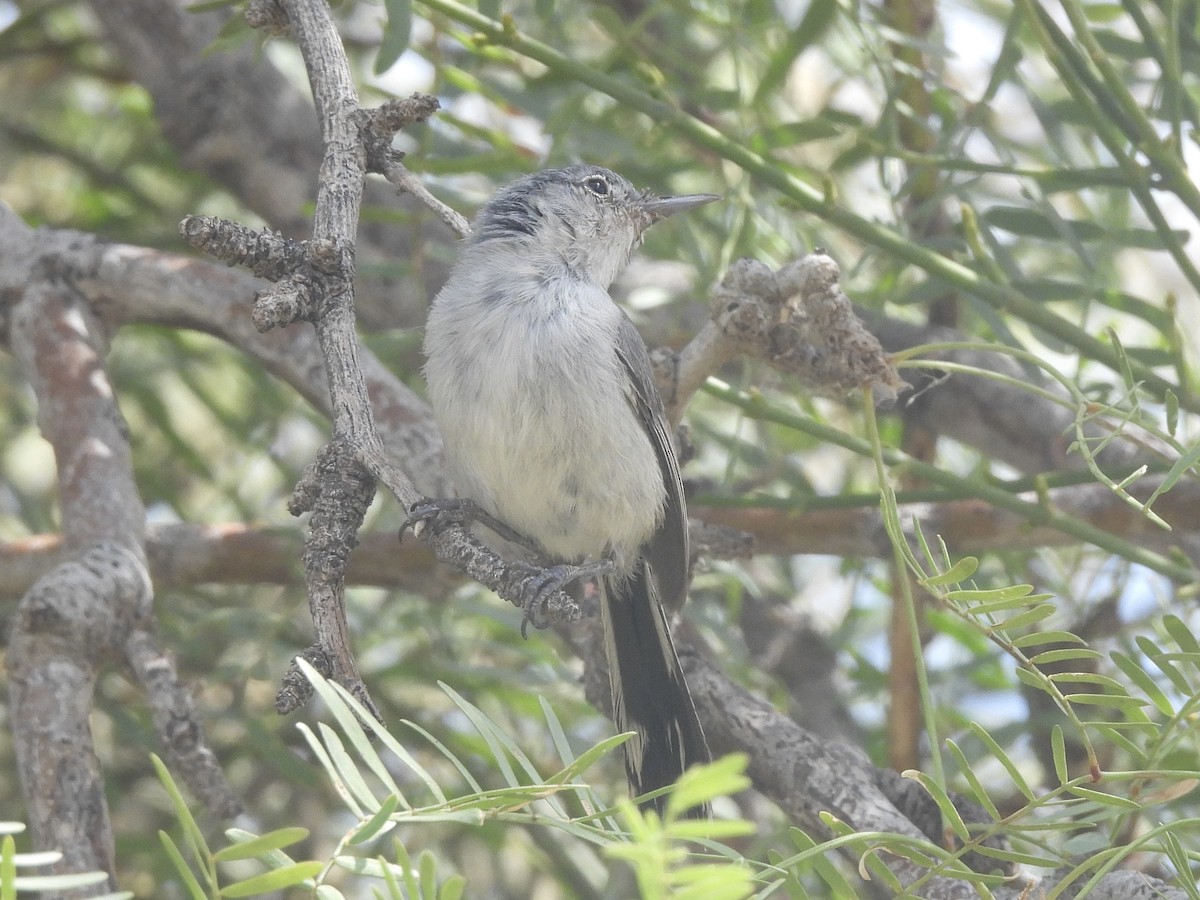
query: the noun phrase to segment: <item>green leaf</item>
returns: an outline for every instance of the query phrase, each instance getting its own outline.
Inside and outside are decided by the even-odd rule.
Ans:
[[[0,848],[0,900],[15,900],[16,894],[15,880],[16,876],[16,847],[14,838],[10,835],[5,835]]]
[[[1146,696],[1162,715],[1169,718],[1176,714],[1170,701],[1146,671],[1133,659],[1120,651],[1113,651],[1109,656],[1117,666]]]
[[[384,7],[387,18],[374,66],[374,72],[377,76],[392,67],[409,46],[411,36],[412,18],[412,0],[384,0]]]
[[[921,785],[935,802],[942,814],[943,823],[948,826],[960,840],[965,843],[970,840],[970,835],[967,827],[960,814],[942,787],[924,773],[916,770],[907,770],[902,773],[902,777],[915,780]]]
[[[1072,220],[1028,207],[995,206],[991,208],[983,215],[989,226],[1018,235],[1053,241],[1071,240],[1076,242],[1099,241],[1115,242],[1124,246],[1153,250],[1164,250],[1164,238],[1157,230],[1148,228],[1106,228],[1091,219]],[[1168,232],[1169,238],[1181,244],[1187,241],[1188,235],[1183,229]]]
[[[670,824],[668,831],[670,837],[681,840],[690,840],[727,841],[756,834],[759,828],[754,823],[741,819],[678,819]]]
[[[565,767],[570,768],[574,763],[576,758],[565,731],[552,706],[543,695],[538,695],[538,701],[549,730],[557,752]]]
[[[1018,768],[991,735],[978,723],[970,722],[967,726],[975,736],[985,744],[994,757],[1006,770],[1017,789],[1031,802],[1036,799],[1035,794],[1021,775]],[[1018,674],[1023,670],[1017,669]]]
[[[1160,331],[1172,327],[1173,317],[1160,306],[1114,288],[1103,288],[1085,281],[1068,281],[1052,279],[1015,279],[1013,285],[1032,299],[1048,302],[1059,301],[1091,301],[1098,300],[1111,308],[1142,319]]]
[[[895,518],[894,533],[894,538],[899,538],[901,542],[899,546],[906,547],[907,543],[903,536],[903,528],[899,521],[899,514],[895,492],[890,486],[885,486],[882,492],[882,503],[888,514],[888,518]],[[937,561],[933,554],[925,537],[919,518],[913,516],[912,523],[913,536],[921,552],[921,558],[928,562],[931,567],[937,569]]]
[[[1071,793],[1083,799],[1095,802],[1105,806],[1109,806],[1128,811],[1141,811],[1141,805],[1126,798],[1094,790],[1077,785],[1071,785],[1066,788]]]
[[[766,101],[783,83],[798,57],[824,35],[832,25],[838,13],[837,0],[811,0],[801,21],[795,30],[790,33],[780,48],[772,54],[756,89],[753,104],[758,105]]]
[[[420,880],[422,900],[436,900],[437,887],[436,866],[436,859],[430,851],[424,849],[419,856],[417,866]]]
[[[477,712],[479,719],[474,721],[477,728],[485,727],[496,743],[489,741],[489,745],[502,747],[514,759],[519,763],[531,783],[540,785],[544,780],[537,768],[510,733],[484,714],[480,709],[467,701],[447,685],[441,685],[456,703],[461,702]],[[557,812],[562,813],[561,809],[557,807],[558,801],[556,797],[550,801]],[[481,732],[486,739],[488,735]]]
[[[1102,658],[1103,654],[1086,647],[1073,647],[1048,650],[1031,657],[1029,661],[1035,665],[1044,665],[1057,662],[1084,659],[1093,659]]]
[[[825,853],[810,853],[806,861],[830,888],[830,896],[838,898],[857,897],[857,892],[852,889],[837,865],[832,862]],[[790,827],[789,832],[795,845],[803,852],[816,850],[818,846],[815,841],[798,828]],[[790,896],[804,896],[796,890],[792,890]],[[800,888],[797,880],[794,887]]]
[[[1122,341],[1116,329],[1110,326],[1105,330],[1114,349],[1118,356],[1119,366],[1126,388],[1130,391],[1134,391],[1137,384],[1129,358],[1125,351]]]
[[[321,721],[318,726],[324,744],[345,785],[351,790],[362,809],[373,813],[379,809],[381,802],[367,784],[353,759],[347,751],[337,731]]]
[[[753,890],[748,867],[719,863],[697,863],[673,869],[668,875],[670,895],[673,900],[738,900],[743,900]]]
[[[463,764],[461,760],[430,732],[420,725],[410,720],[404,719],[400,722],[424,737],[433,746],[455,767],[468,785],[475,791],[482,791],[481,786],[467,767]],[[443,793],[441,803],[447,802]],[[440,787],[437,792],[441,794]]]
[[[1118,696],[1127,696],[1124,686],[1113,678],[1095,673],[1089,672],[1062,672],[1053,673],[1048,676],[1051,681],[1057,684],[1092,684],[1115,691]]]
[[[399,869],[399,873],[403,879],[409,900],[419,895],[419,888],[417,882],[417,872],[408,853],[406,848],[399,839],[393,838],[393,847]],[[389,866],[387,870],[390,874],[394,870]],[[385,863],[380,858],[379,863]]]
[[[1091,856],[1101,851],[1109,849],[1111,845],[1111,838],[1103,832],[1097,831],[1093,825],[1091,829],[1071,836],[1063,844],[1063,850],[1069,854],[1079,856]]]
[[[1003,620],[997,624],[994,628],[1007,632],[1024,630],[1053,615],[1056,611],[1056,607],[1048,603],[1042,603],[1037,606]]]
[[[1128,696],[1120,696],[1108,694],[1078,693],[1064,696],[1069,703],[1078,705],[1105,706],[1127,711],[1139,709],[1144,705],[1148,705],[1148,701]]]
[[[1173,614],[1163,616],[1162,624],[1180,649],[1185,653],[1200,654],[1200,643],[1187,626],[1180,618]]]
[[[1178,874],[1180,884],[1188,895],[1193,900],[1200,897],[1196,882],[1185,874],[1193,872],[1194,866],[1175,832],[1171,830],[1163,830],[1163,837],[1166,854]]]
[[[907,841],[899,842],[886,839],[882,846],[872,846],[859,860],[859,873],[865,878],[881,881],[893,896],[900,896],[903,892],[903,887],[890,867],[883,861],[882,856],[898,856],[907,860],[924,869],[932,869],[937,859],[924,850],[935,851],[939,849],[927,842],[918,847]]]
[[[511,786],[464,795],[449,801],[449,812],[456,814],[471,811],[490,811],[524,807],[535,801],[552,797],[565,790],[573,790],[575,785],[532,784]],[[430,813],[426,812],[421,815],[421,821],[430,821]],[[476,817],[466,817],[473,822]]]
[[[212,858],[212,854],[203,835],[166,766],[158,756],[152,753],[150,759],[160,781],[170,797],[177,819],[183,827],[183,833],[196,864],[204,869],[205,878],[210,881],[210,888],[215,891],[217,886],[207,868]],[[184,867],[190,873],[190,868]]]
[[[391,817],[398,807],[399,803],[398,798],[394,795],[389,795],[383,801],[380,807],[370,819],[353,832],[349,842],[351,845],[363,843],[374,838],[388,826]]]
[[[444,880],[438,893],[438,900],[461,900],[465,892],[465,888],[467,884],[467,879],[462,874],[454,874]]]
[[[406,878],[411,872],[411,866],[406,856],[403,863],[392,863],[380,858],[366,858],[344,855],[335,856],[333,861],[335,865],[357,875],[373,878],[382,878],[399,875]],[[410,893],[414,896],[419,892],[415,880],[408,888]]]
[[[961,583],[969,578],[978,570],[979,560],[971,555],[958,560],[950,569],[921,580],[922,584],[929,587],[935,587],[944,585]]]
[[[1161,494],[1172,489],[1188,470],[1196,466],[1200,459],[1200,443],[1196,443],[1175,461],[1160,483],[1143,505],[1145,509],[1149,509]]]
[[[314,878],[323,870],[324,864],[318,861],[304,861],[252,877],[225,887],[221,892],[222,898],[239,898],[248,897],[302,884],[307,880]]]
[[[635,736],[636,732],[623,732],[604,739],[578,756],[565,768],[544,780],[548,784],[562,784],[571,781],[589,768],[600,759]]]
[[[1051,732],[1051,747],[1055,773],[1061,785],[1070,780],[1069,769],[1066,758],[1064,733],[1061,725],[1055,724]]]
[[[982,843],[976,843],[972,849],[982,855],[992,858],[1023,865],[1052,869],[1058,866],[1062,860],[1052,856],[1040,856],[1030,853],[1024,853],[1009,849],[993,847]]]
[[[994,820],[998,821],[1002,818],[1000,812],[993,802],[987,790],[977,776],[960,747],[952,739],[946,738],[945,742],[959,769],[971,788],[972,798],[982,806]]]
[[[1047,675],[1039,670],[1020,665],[1015,668],[1014,673],[1017,677],[1019,681],[1028,686],[1047,693],[1052,693],[1053,689]]]
[[[290,865],[297,861],[282,849],[272,849],[259,854],[256,858],[268,868],[275,869]],[[226,837],[234,844],[256,839],[258,835],[236,827],[232,827],[225,830]]]
[[[359,819],[366,819],[368,814],[359,806],[352,790],[342,778],[338,766],[331,757],[327,748],[306,723],[301,722],[296,726],[303,736],[319,762],[325,770],[331,784],[351,812]]]
[[[767,152],[783,147],[794,147],[810,141],[828,139],[841,133],[842,129],[825,118],[816,118],[807,120],[786,123],[765,128],[754,135],[753,143],[758,152]]]
[[[1067,631],[1040,631],[1016,637],[1011,642],[1016,648],[1024,648],[1046,643],[1066,643],[1085,644],[1083,639]]]
[[[1133,758],[1141,758],[1144,754],[1144,749],[1122,732],[1128,727],[1128,723],[1122,723],[1122,728],[1115,728],[1103,723],[1097,723],[1090,726],[1094,728],[1110,742]],[[1156,724],[1147,722],[1143,724],[1146,736],[1157,739],[1161,734],[1161,727]]]
[[[479,734],[484,738],[502,775],[510,786],[516,787],[522,784],[511,765],[508,755],[505,751],[505,744],[509,744],[509,749],[519,760],[525,756],[512,743],[499,727],[480,709],[465,699],[447,684],[439,682],[439,686],[466,715]],[[531,774],[534,779],[541,781],[540,775],[534,770]],[[533,768],[526,758],[522,760],[527,766],[527,771]]]
[[[446,797],[437,781],[382,724],[369,715],[363,716],[365,712],[357,701],[348,702],[351,708],[360,711],[360,721],[365,722],[377,740],[426,785],[426,787],[438,803],[445,803]],[[391,794],[398,798],[401,808],[410,809],[411,805],[390,777],[384,782]]]
[[[945,599],[958,603],[971,604],[970,612],[977,614],[982,610],[989,612],[1021,605],[1028,605],[1034,586],[1027,584],[1017,584],[997,589],[964,589],[945,592]]]
[[[14,858],[18,870],[24,867],[53,866],[63,860],[63,854],[59,851],[36,851],[32,852],[18,853]]]
[[[1138,646],[1150,661],[1166,675],[1176,690],[1183,694],[1191,695],[1193,689],[1188,679],[1165,655],[1162,650],[1147,637],[1139,635],[1134,639]]]
[[[379,724],[371,714],[341,685],[325,680],[307,661],[300,659],[302,670],[314,688],[322,697],[345,737],[361,759],[379,779],[389,793],[395,794],[403,800],[403,795],[363,728],[363,723]]]
[[[681,815],[685,810],[697,807],[720,796],[737,793],[748,788],[751,783],[744,773],[749,759],[745,753],[733,753],[717,759],[710,763],[690,767],[681,775],[667,802],[668,817]]]
[[[243,859],[258,858],[270,852],[296,843],[308,837],[309,831],[302,827],[285,827],[245,841],[238,842],[217,851],[213,858],[220,862]]]
[[[108,876],[106,872],[89,872],[83,873],[37,876],[17,876],[14,883],[18,893],[33,891],[39,892],[56,891],[64,891],[99,884],[107,880]],[[109,898],[121,895],[109,894]],[[125,892],[121,892],[126,896],[133,896]]]
[[[159,830],[159,837],[170,860],[188,892],[193,900],[206,900],[207,896],[174,842],[165,831]]]

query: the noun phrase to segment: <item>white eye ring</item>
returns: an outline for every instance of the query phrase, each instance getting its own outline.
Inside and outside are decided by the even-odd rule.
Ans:
[[[603,197],[609,195],[610,187],[608,181],[602,175],[592,175],[583,180],[583,184],[586,189],[595,195]]]

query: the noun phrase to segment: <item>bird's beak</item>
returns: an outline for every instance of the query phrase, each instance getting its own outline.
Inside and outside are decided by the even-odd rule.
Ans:
[[[677,213],[687,211],[720,199],[720,195],[708,194],[697,194],[672,197],[659,198],[652,195],[647,196],[642,200],[641,208],[648,218],[650,224]]]

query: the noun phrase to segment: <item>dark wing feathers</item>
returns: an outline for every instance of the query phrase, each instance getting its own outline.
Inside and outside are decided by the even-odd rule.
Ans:
[[[685,501],[682,482],[671,436],[662,401],[654,384],[651,362],[643,340],[630,320],[622,313],[617,335],[617,353],[630,379],[630,405],[644,426],[654,448],[666,489],[666,499],[662,524],[642,551],[656,577],[659,597],[669,611],[679,611],[685,599],[689,580],[689,544]]]

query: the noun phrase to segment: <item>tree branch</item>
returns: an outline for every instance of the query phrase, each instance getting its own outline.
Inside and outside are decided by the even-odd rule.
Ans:
[[[101,325],[53,255],[41,256],[33,232],[0,207],[0,294],[9,298],[6,336],[37,397],[41,430],[54,449],[58,468],[64,537],[70,556],[31,586],[19,605],[6,660],[13,725],[22,788],[37,845],[65,853],[55,872],[87,869],[114,872],[113,839],[102,779],[88,722],[96,676],[104,665],[117,660],[130,668],[148,696],[158,737],[174,769],[194,792],[222,815],[232,815],[239,807],[204,740],[198,718],[167,654],[158,645],[142,535],[145,513],[134,482],[128,435],[102,362],[106,344]]]
[[[881,513],[873,503],[855,507],[819,509],[802,512],[787,508],[695,504],[689,510],[702,520],[741,531],[754,536],[756,552],[770,555],[823,554],[857,557],[888,558],[892,553]],[[1167,532],[1102,484],[1092,482],[1048,490],[1040,499],[1034,491],[1019,495],[1031,501],[1043,500],[1051,508],[1130,542],[1167,554],[1177,547],[1193,559],[1200,559],[1200,483],[1182,479],[1155,500],[1153,510],[1173,528]],[[1028,517],[974,498],[961,500],[903,503],[898,507],[902,523],[918,522],[926,535],[940,535],[954,554],[974,554],[1077,545],[1079,539],[1052,526],[1031,523]],[[1126,488],[1133,498],[1147,501],[1164,476],[1147,476]]]
[[[198,11],[181,0],[91,0],[90,6],[101,23],[116,60],[154,97],[154,112],[164,136],[190,170],[206,175],[287,236],[298,239],[310,234],[311,222],[305,208],[315,199],[314,175],[323,160],[312,103],[251,40],[216,54],[209,51],[231,13],[228,9]],[[390,223],[364,222],[357,235],[358,260],[365,265],[403,258],[420,258],[419,277],[360,278],[357,301],[359,317],[374,328],[415,326],[423,320],[427,298],[446,280],[445,254],[428,250],[451,239],[440,223],[425,219],[401,235]],[[365,184],[366,200],[373,207],[395,207],[394,193],[381,183]],[[421,212],[411,200],[403,202],[412,211]]]

